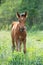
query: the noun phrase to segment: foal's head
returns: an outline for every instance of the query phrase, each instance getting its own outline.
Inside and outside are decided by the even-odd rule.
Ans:
[[[27,16],[27,12],[19,14],[17,11],[17,17],[19,21],[19,31],[22,32],[25,30],[25,23]]]

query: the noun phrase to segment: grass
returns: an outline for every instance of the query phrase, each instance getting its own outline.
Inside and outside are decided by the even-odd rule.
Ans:
[[[27,40],[26,44],[27,48],[27,53],[24,55],[23,51],[19,52],[14,51],[14,53],[12,53],[12,49],[11,48],[12,44],[11,41],[11,35],[10,37],[11,33],[10,31],[0,31],[0,65],[43,65],[43,31],[42,31],[28,32],[27,35]]]

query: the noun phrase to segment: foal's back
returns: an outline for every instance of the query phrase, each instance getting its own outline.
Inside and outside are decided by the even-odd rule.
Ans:
[[[16,28],[19,23],[18,21],[14,21],[12,24],[12,30],[15,29],[16,29]]]

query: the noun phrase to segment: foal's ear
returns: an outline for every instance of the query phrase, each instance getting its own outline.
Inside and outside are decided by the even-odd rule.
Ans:
[[[25,13],[25,17],[27,18],[27,10]]]
[[[16,15],[18,19],[20,16],[20,15],[17,11]]]

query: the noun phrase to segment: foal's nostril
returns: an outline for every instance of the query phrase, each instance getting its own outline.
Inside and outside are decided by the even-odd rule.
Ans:
[[[24,28],[21,29],[24,30]]]

